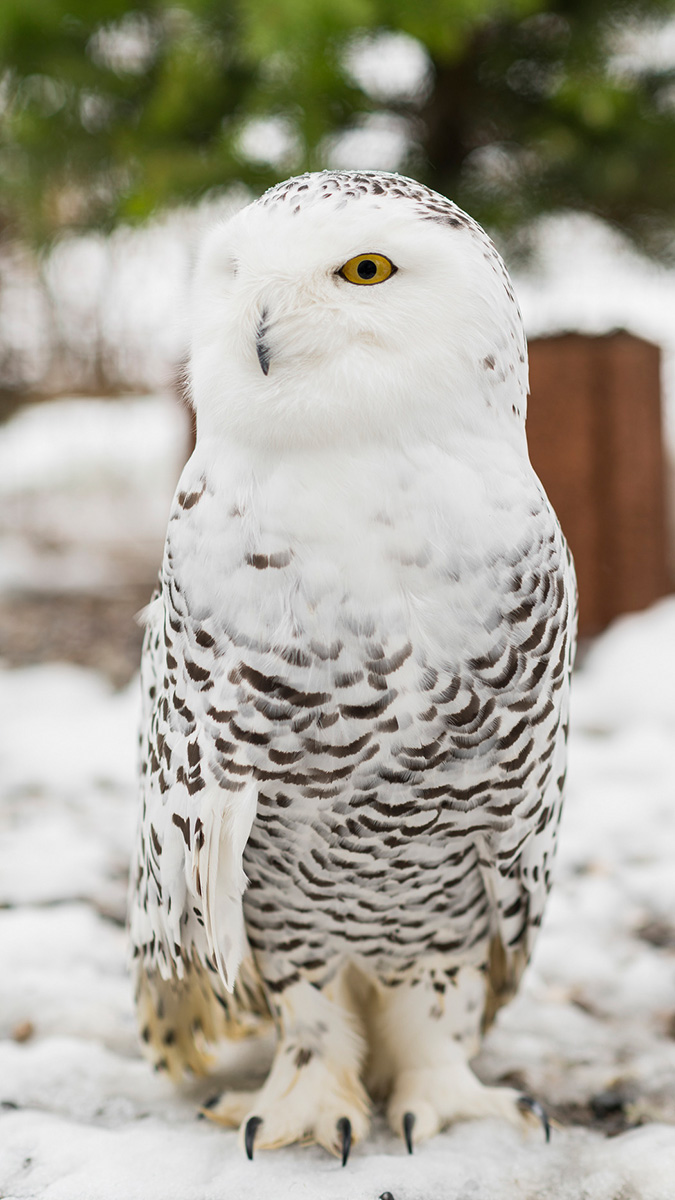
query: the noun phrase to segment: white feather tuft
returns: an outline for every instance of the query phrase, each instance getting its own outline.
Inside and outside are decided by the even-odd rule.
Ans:
[[[242,864],[244,850],[256,814],[257,789],[252,786],[237,798],[237,804],[224,808],[222,792],[218,788],[208,789],[200,807],[204,838],[202,848],[194,847],[192,859],[192,885],[196,892],[197,871],[201,880],[204,923],[208,950],[228,991],[233,992],[239,966],[248,949],[243,917],[242,898],[248,882]]]

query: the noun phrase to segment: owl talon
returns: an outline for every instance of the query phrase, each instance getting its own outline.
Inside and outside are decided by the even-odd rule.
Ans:
[[[200,1120],[204,1120],[211,1115],[211,1111],[217,1106],[221,1098],[220,1094],[215,1094],[204,1101],[196,1115],[196,1119]]]
[[[352,1136],[352,1128],[350,1120],[345,1117],[341,1117],[337,1123],[337,1128],[342,1140],[342,1166],[344,1167],[348,1160],[351,1148]]]
[[[527,1095],[522,1095],[517,1102],[518,1107],[523,1111],[528,1111],[538,1118],[542,1126],[546,1143],[550,1142],[550,1125],[546,1111],[539,1101]]]
[[[248,1119],[246,1125],[244,1138],[245,1150],[248,1158],[251,1162],[253,1158],[254,1143],[257,1131],[262,1122],[262,1118],[257,1116],[253,1116]]]
[[[409,1111],[404,1114],[403,1121],[403,1135],[409,1155],[413,1153],[413,1146],[412,1133],[415,1122],[415,1114]]]

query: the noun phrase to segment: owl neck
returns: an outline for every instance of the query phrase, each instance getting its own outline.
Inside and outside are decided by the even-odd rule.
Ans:
[[[315,448],[262,447],[230,438],[199,436],[189,472],[196,476],[204,474],[216,490],[228,495],[241,488],[250,493],[269,492],[271,504],[282,509],[284,505],[341,509],[344,505],[357,507],[362,501],[371,507],[380,496],[383,507],[399,504],[401,496],[426,493],[432,502],[435,491],[445,499],[451,491],[478,490],[496,501],[514,485],[522,489],[523,481],[533,477],[524,436],[515,444],[468,434],[456,438],[451,446],[421,439],[404,445],[383,441]],[[403,507],[411,508],[415,501],[403,499]]]

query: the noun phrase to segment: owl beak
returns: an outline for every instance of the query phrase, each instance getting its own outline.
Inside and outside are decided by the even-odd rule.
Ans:
[[[271,353],[266,341],[266,337],[268,330],[267,318],[268,316],[267,309],[263,309],[256,332],[256,350],[261,369],[264,375],[267,376],[269,371]]]

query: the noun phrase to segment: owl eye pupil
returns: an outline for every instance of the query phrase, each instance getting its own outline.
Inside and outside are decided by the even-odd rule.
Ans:
[[[376,263],[369,259],[367,259],[360,262],[357,267],[357,273],[361,279],[371,279],[377,272],[377,267]]]

